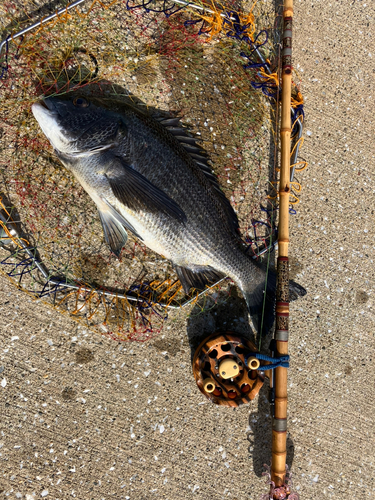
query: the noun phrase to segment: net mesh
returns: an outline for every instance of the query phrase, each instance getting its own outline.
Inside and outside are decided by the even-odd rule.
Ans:
[[[117,0],[112,2],[88,1],[70,10],[66,9],[52,20],[17,38],[9,36],[3,50],[0,89],[2,102],[0,184],[1,197],[0,216],[1,233],[0,268],[17,286],[103,333],[120,340],[146,340],[161,328],[170,307],[180,307],[198,297],[198,292],[185,296],[171,264],[148,249],[131,234],[119,260],[112,254],[105,242],[96,207],[77,181],[58,161],[30,111],[31,104],[43,96],[64,93],[81,88],[95,94],[131,99],[136,105],[150,107],[181,118],[181,122],[197,137],[209,156],[222,188],[237,212],[243,238],[253,256],[275,240],[275,217],[272,200],[277,152],[274,139],[277,126],[274,103],[278,99],[279,17],[274,11],[273,2],[244,3],[201,3],[202,10],[167,1],[134,2]],[[19,31],[47,13],[42,8],[32,12],[33,4],[10,2],[1,5],[4,34]],[[296,107],[302,103],[295,90]],[[218,286],[226,290],[227,284],[224,280]],[[296,181],[295,194],[300,189]]]

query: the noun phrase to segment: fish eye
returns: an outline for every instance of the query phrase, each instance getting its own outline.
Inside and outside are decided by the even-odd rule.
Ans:
[[[75,106],[80,108],[84,108],[89,106],[89,101],[82,97],[78,97],[73,100],[74,107]]]

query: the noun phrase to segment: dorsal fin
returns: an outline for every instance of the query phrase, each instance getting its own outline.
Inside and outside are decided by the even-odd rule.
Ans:
[[[206,151],[196,142],[199,140],[188,133],[188,129],[181,124],[179,118],[174,118],[156,117],[157,121],[173,134],[174,136],[181,144],[198,167],[204,174],[206,178],[210,183],[213,188],[214,193],[221,204],[227,216],[230,227],[236,236],[239,236],[240,229],[237,216],[230,202],[226,197],[220,186],[217,177],[212,168],[208,163],[208,159]]]
[[[165,126],[172,126],[176,127],[180,126],[182,128],[180,123],[180,119],[178,117],[168,118],[162,116],[156,118],[157,120],[158,121]]]

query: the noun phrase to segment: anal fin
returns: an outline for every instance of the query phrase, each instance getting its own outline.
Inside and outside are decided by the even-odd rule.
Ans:
[[[194,288],[200,290],[204,290],[207,285],[212,285],[218,281],[226,277],[221,273],[208,266],[204,268],[200,268],[199,271],[193,271],[190,269],[176,265],[175,268],[178,277],[181,283],[186,294],[188,294],[191,288]]]

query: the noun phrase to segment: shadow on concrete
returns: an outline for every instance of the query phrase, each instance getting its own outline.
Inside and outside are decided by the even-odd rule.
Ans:
[[[65,3],[60,0],[52,0],[31,11],[27,13],[24,11],[23,15],[13,20],[13,21],[3,28],[2,33],[1,31],[0,41],[4,40],[10,33],[15,33],[22,30],[25,26],[19,27],[22,25],[28,26],[41,19],[53,13],[63,7]]]
[[[254,409],[249,415],[249,430],[247,434],[247,438],[249,442],[249,454],[253,460],[253,466],[254,472],[259,478],[266,470],[264,465],[270,465],[272,453],[272,420],[270,412],[270,407],[268,397],[269,386],[267,378],[257,397],[258,406],[257,410]],[[294,457],[294,443],[292,437],[288,433],[286,446],[287,452],[286,462],[291,469]]]
[[[228,291],[219,291],[210,296],[203,296],[196,304],[189,316],[187,322],[187,331],[189,343],[191,351],[191,360],[193,358],[195,351],[199,345],[205,338],[214,333],[219,333],[232,332],[249,340],[254,343],[255,341],[255,336],[254,332],[249,324],[247,308],[244,299],[238,295],[237,288],[229,284]]]

